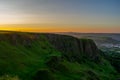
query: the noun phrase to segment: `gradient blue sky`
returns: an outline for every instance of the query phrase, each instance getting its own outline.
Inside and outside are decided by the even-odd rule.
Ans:
[[[0,0],[0,23],[1,25],[6,24],[38,24],[40,25],[35,27],[41,27],[44,25],[50,26],[54,26],[54,28],[59,27],[59,28],[61,27],[74,28],[78,29],[82,28],[94,28],[99,29],[100,27],[102,31],[103,30],[105,26],[105,29],[113,29],[113,32],[120,32],[120,0]],[[36,28],[33,26],[32,26],[32,27]]]

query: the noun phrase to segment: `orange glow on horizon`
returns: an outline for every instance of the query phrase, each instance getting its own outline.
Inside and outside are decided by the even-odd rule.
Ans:
[[[0,30],[13,31],[29,32],[75,32],[90,33],[119,33],[119,31],[120,29],[116,28],[117,29],[114,29],[110,27],[108,31],[108,28],[102,27],[89,27],[91,26],[87,27],[89,26],[85,27],[87,26],[77,27],[69,27],[71,26],[67,27],[69,26],[64,26],[60,27],[59,25],[59,27],[55,26],[51,26],[53,27],[46,25],[48,26],[42,25],[44,26],[39,25],[35,26],[34,25],[30,25],[31,26],[30,27],[26,27],[26,26],[30,26],[29,25],[0,25]]]

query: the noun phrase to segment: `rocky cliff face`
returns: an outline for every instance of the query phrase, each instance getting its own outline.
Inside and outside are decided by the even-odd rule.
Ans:
[[[92,60],[98,62],[100,61],[100,56],[99,52],[100,53],[96,45],[93,40],[89,39],[80,39],[70,36],[61,35],[53,34],[47,34],[46,36],[50,43],[58,50],[63,53],[64,57],[68,59],[70,61],[75,61],[82,62],[80,61],[84,58],[88,58],[86,59]]]
[[[93,40],[89,39],[80,39],[70,36],[63,35],[53,34],[31,34],[33,33],[26,34],[22,33],[18,34],[14,33],[12,33],[8,34],[0,35],[1,36],[0,39],[1,41],[6,40],[8,40],[11,44],[15,45],[20,44],[26,46],[31,47],[31,44],[32,42],[42,40],[42,37],[41,39],[40,35],[44,35],[45,39],[46,37],[46,41],[47,41],[56,49],[61,52],[62,52],[63,57],[70,61],[75,61],[82,62],[80,61],[84,58],[88,58],[86,59],[92,60],[98,62],[100,61],[100,56],[99,52],[100,53],[96,45]]]

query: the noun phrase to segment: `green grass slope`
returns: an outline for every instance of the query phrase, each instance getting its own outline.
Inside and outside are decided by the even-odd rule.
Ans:
[[[61,51],[63,47],[59,49],[57,47],[64,43],[64,44],[68,45],[72,43],[71,41],[73,38],[65,40],[65,42],[64,42],[61,40],[56,39],[58,44],[55,46],[56,42],[55,44],[49,41],[52,39],[49,39],[48,41],[48,34],[37,34],[30,33],[10,32],[8,33],[1,33],[0,36],[0,80],[114,80],[118,78],[117,72],[114,69],[109,63],[108,61],[101,57],[101,62],[97,63],[90,59],[83,56],[83,57],[79,55],[75,54],[79,57],[82,57],[82,58],[78,59],[81,60],[80,62],[75,59],[71,61],[64,56],[65,52],[67,53],[67,57],[68,56],[73,54],[68,51],[69,50],[71,50],[69,46],[67,49],[65,45],[64,49],[65,47],[65,51]],[[87,45],[88,43],[83,38],[84,43]],[[76,52],[78,48],[75,46]],[[74,49],[74,45],[72,45],[73,47]],[[63,43],[59,42],[62,41]],[[73,58],[72,57],[72,56],[69,57]],[[92,55],[94,54],[93,52]]]

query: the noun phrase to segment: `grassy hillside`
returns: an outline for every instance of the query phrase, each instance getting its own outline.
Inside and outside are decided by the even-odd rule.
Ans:
[[[97,49],[97,48],[92,40],[82,39],[80,40],[76,38],[69,36],[64,36],[49,34],[41,34],[25,33],[13,32],[3,33],[4,32],[0,33],[0,80],[114,80],[118,78],[117,72],[115,70],[109,63],[109,62],[104,59],[100,54]]]
[[[110,62],[113,66],[114,68],[115,66],[116,72],[117,70],[120,74],[120,53],[119,52],[106,50],[106,51],[103,52],[107,54],[104,54],[106,59],[110,61]]]

